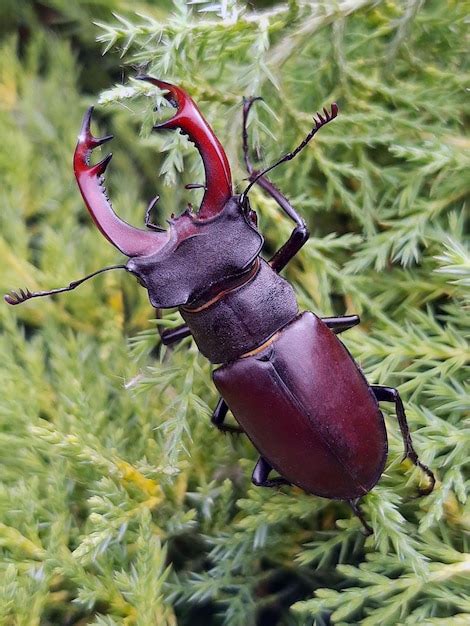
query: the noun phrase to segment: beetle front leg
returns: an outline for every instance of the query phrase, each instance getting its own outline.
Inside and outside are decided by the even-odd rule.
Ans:
[[[273,255],[269,262],[273,270],[279,273],[296,254],[307,241],[310,235],[304,220],[297,212],[285,196],[264,176],[263,176],[256,181],[279,205],[289,218],[293,220],[296,225],[289,238],[285,244]],[[243,108],[243,146],[244,158],[250,181],[255,179],[259,173],[253,167],[249,158],[248,151],[248,142],[247,123],[249,112],[254,102],[261,98],[244,99]]]
[[[399,393],[397,389],[378,385],[372,385],[371,388],[378,401],[385,401],[395,403],[396,414],[404,444],[404,458],[409,458],[415,466],[419,467],[427,476],[431,482],[426,489],[420,489],[420,495],[428,495],[434,488],[436,481],[434,474],[427,466],[420,461],[413,445],[404,407]]]
[[[244,432],[240,427],[229,425],[224,423],[228,410],[228,406],[221,396],[212,415],[211,420],[212,424],[216,426],[221,432],[225,432],[239,434],[243,434]]]
[[[255,486],[270,487],[272,488],[284,485],[291,485],[291,483],[282,477],[276,477],[270,480],[268,477],[273,468],[262,456],[260,456],[255,466],[252,476],[252,482]]]

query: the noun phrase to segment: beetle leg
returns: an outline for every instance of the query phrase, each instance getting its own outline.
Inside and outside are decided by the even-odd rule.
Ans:
[[[174,328],[165,329],[160,325],[158,324],[157,328],[162,343],[166,346],[174,344],[187,337],[191,336],[191,333],[187,325],[185,324],[180,325]],[[161,320],[161,309],[156,309],[156,318]]]
[[[162,343],[166,346],[174,344],[187,337],[191,336],[191,333],[188,327],[184,324],[179,326],[171,329],[161,330],[159,326],[159,332]]]
[[[255,486],[272,487],[276,487],[284,485],[291,485],[291,483],[282,477],[276,477],[272,479],[268,479],[268,477],[273,468],[262,456],[260,456],[255,466],[252,476],[252,482]]]
[[[285,244],[273,255],[269,262],[273,270],[279,273],[296,254],[309,238],[309,232],[304,220],[297,212],[288,200],[266,176],[262,176],[256,181],[279,205],[289,218],[293,220],[296,225],[289,238]],[[250,181],[254,180],[258,176],[259,172],[253,168],[248,155],[248,144],[247,121],[249,112],[254,102],[261,98],[244,99],[243,106],[243,144],[244,158]]]
[[[211,421],[221,432],[225,432],[239,434],[245,433],[242,429],[236,426],[224,424],[224,421],[228,411],[228,406],[224,400],[220,397],[215,409],[211,417]]]
[[[365,536],[369,536],[373,534],[373,529],[369,526],[359,505],[359,498],[351,500],[346,500],[351,508],[360,521],[364,529]]]
[[[409,458],[415,466],[419,467],[427,476],[430,482],[429,486],[425,489],[420,489],[420,495],[428,495],[434,488],[436,480],[434,475],[430,468],[421,462],[413,446],[410,432],[402,400],[397,389],[389,387],[376,385],[372,385],[371,388],[378,401],[392,402],[395,404],[396,414],[398,421],[404,444],[404,459]]]
[[[333,317],[320,318],[335,334],[339,334],[355,326],[360,323],[360,318],[356,315],[349,316]]]
[[[71,291],[89,279],[101,273],[116,269],[127,269],[126,265],[117,265],[103,268],[92,273],[78,280],[72,282],[66,287],[45,291],[32,292],[27,289],[20,289],[19,292],[13,291],[4,296],[4,300],[11,305],[16,305],[32,298],[54,295],[60,293]]]

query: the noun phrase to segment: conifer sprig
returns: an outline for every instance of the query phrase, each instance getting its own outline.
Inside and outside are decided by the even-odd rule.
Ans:
[[[29,40],[3,39],[0,52],[2,210],[0,216],[1,287],[50,288],[117,261],[115,253],[88,221],[69,165],[82,115],[99,88],[63,39],[66,24],[84,59],[91,55],[90,32],[81,25],[95,21],[106,53],[95,69],[146,64],[148,72],[182,85],[193,96],[228,150],[237,186],[246,186],[241,149],[241,96],[262,95],[250,123],[250,143],[257,166],[267,165],[294,146],[311,130],[313,112],[336,100],[342,113],[296,159],[273,172],[273,178],[307,221],[313,236],[284,273],[295,287],[301,308],[323,315],[360,313],[362,324],[341,336],[371,383],[397,386],[403,395],[416,449],[437,474],[438,486],[429,498],[414,499],[423,475],[403,459],[403,445],[393,409],[385,407],[390,449],[386,470],[378,486],[364,499],[364,510],[376,533],[365,540],[347,505],[307,495],[296,489],[265,490],[249,486],[256,453],[248,440],[223,436],[209,425],[209,415],[217,400],[208,365],[189,339],[170,351],[159,344],[156,325],[177,326],[182,319],[173,311],[154,323],[146,296],[129,276],[103,275],[79,292],[10,309],[0,306],[1,352],[0,624],[188,625],[322,624],[466,624],[470,618],[467,585],[470,559],[466,534],[470,526],[468,490],[469,425],[466,419],[470,403],[465,370],[468,360],[469,254],[465,228],[469,139],[465,132],[466,64],[464,3],[348,0],[280,3],[261,12],[241,2],[174,2],[169,10],[139,2],[139,15],[126,0],[107,1],[117,16],[103,16],[103,4],[46,0],[32,19]],[[102,130],[116,134],[116,157],[109,175],[109,190],[119,214],[131,223],[142,224],[149,196],[161,194],[155,217],[161,221],[199,197],[183,185],[201,180],[202,171],[196,150],[179,135],[149,134],[165,100],[151,87],[131,77],[127,80],[101,92]],[[253,189],[249,197],[259,217],[268,256],[289,237],[291,226],[261,189]],[[37,20],[46,5],[62,18],[55,36]]]

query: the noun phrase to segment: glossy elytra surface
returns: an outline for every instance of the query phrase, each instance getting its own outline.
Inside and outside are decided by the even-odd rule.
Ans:
[[[384,422],[376,400],[362,373],[344,346],[328,327],[312,313],[306,312],[283,328],[274,341],[264,350],[254,355],[239,359],[216,370],[213,375],[216,386],[245,432],[266,461],[287,480],[313,494],[335,499],[352,499],[364,495],[376,484],[383,470],[387,452],[387,440]]]

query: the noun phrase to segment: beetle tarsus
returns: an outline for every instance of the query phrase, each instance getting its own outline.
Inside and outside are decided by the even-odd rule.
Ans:
[[[417,459],[414,462],[412,458],[413,463],[423,471],[429,479],[429,483],[427,487],[423,488],[422,487],[418,488],[418,493],[417,497],[423,497],[429,495],[433,491],[436,484],[436,480],[435,476],[428,466],[427,466]]]
[[[151,221],[151,213],[160,199],[160,196],[157,194],[149,203],[145,215],[145,226],[150,229],[156,231],[164,231],[161,227]]]
[[[352,500],[347,500],[347,501],[353,512],[362,524],[363,528],[363,533],[366,537],[373,534],[373,530],[366,520],[363,512],[359,505],[359,499]]]
[[[251,108],[256,101],[263,100],[263,98],[259,96],[253,96],[251,97],[243,97],[243,122],[242,129],[243,151],[245,165],[247,170],[250,175],[253,173],[253,168],[249,158],[248,139],[247,122],[248,118]]]
[[[273,255],[269,262],[270,266],[275,272],[279,273],[296,254],[307,241],[310,235],[305,222],[288,200],[274,184],[267,178],[263,175],[260,176],[258,171],[254,170],[249,157],[247,124],[249,113],[254,102],[262,98],[254,97],[243,100],[243,149],[245,164],[250,177],[250,181],[254,181],[264,189],[279,205],[289,218],[293,220],[296,225],[289,238],[285,244]]]

